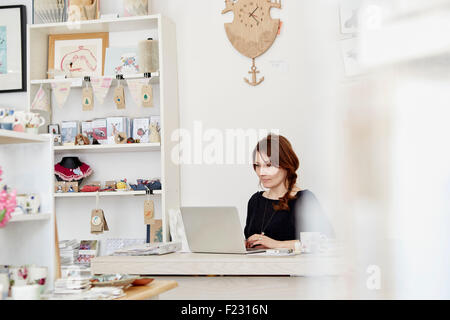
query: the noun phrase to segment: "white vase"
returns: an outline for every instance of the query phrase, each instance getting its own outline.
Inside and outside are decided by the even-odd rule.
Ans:
[[[149,1],[151,0],[123,0],[124,14],[124,16],[135,16],[148,15],[149,13]]]

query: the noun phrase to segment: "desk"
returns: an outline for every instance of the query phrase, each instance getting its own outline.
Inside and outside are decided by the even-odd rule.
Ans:
[[[165,294],[164,299],[258,299],[274,299],[347,298],[345,280],[339,276],[346,269],[343,260],[336,255],[317,255],[305,254],[293,256],[272,256],[258,255],[179,253],[173,253],[168,255],[158,256],[135,257],[117,256],[107,256],[94,258],[91,263],[91,269],[94,274],[102,274],[121,273],[143,275],[150,275],[158,280],[175,280],[179,284],[178,288]]]
[[[333,276],[341,274],[344,269],[343,261],[337,255],[316,255],[306,254],[291,256],[270,256],[255,254],[246,255],[232,254],[211,254],[189,253],[174,253],[160,256],[106,256],[94,258],[91,264],[92,274],[113,274],[118,273],[144,275],[245,275],[260,276],[264,275],[303,276]]]
[[[167,281],[165,280],[154,280],[153,282],[145,286],[132,286],[125,290],[126,296],[116,299],[117,300],[155,300],[159,299],[159,295],[172,289],[178,286],[177,282],[172,280]]]

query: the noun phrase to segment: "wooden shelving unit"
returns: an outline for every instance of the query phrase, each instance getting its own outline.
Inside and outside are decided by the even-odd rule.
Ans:
[[[54,200],[52,196],[53,188],[53,180],[51,176],[53,172],[53,164],[52,140],[50,135],[38,135],[4,130],[0,130],[0,164],[3,171],[2,182],[20,194],[34,194],[39,196],[40,200],[41,214],[25,214],[12,217],[6,226],[0,229],[0,241],[3,245],[0,251],[0,263],[7,265],[26,265],[33,264],[47,267],[49,271],[48,282],[52,284],[55,274],[55,235]]]
[[[76,153],[104,153],[127,152],[140,152],[161,151],[161,143],[143,143],[141,144],[137,144],[99,145],[73,146],[54,146],[55,153],[65,153],[69,152]]]
[[[180,208],[180,173],[177,159],[173,159],[172,152],[180,141],[172,139],[172,133],[179,128],[178,89],[176,31],[174,23],[162,15],[153,15],[102,20],[93,20],[76,23],[59,23],[28,25],[27,65],[28,93],[28,105],[30,105],[41,85],[54,100],[50,84],[65,81],[72,81],[71,91],[66,104],[62,110],[52,103],[51,113],[42,115],[52,123],[60,123],[64,121],[78,121],[117,116],[136,118],[159,115],[161,123],[161,143],[126,144],[119,145],[57,146],[51,146],[52,157],[48,164],[51,168],[65,156],[79,156],[82,161],[90,165],[94,172],[91,177],[86,178],[83,182],[127,179],[130,184],[136,179],[147,179],[160,178],[163,190],[155,191],[151,197],[155,203],[155,219],[163,219],[163,241],[169,241],[168,210]],[[84,84],[82,78],[70,79],[48,79],[48,35],[58,34],[95,33],[98,32],[109,32],[109,47],[135,47],[140,40],[151,38],[159,41],[159,71],[151,74],[150,83],[153,87],[154,108],[144,108],[136,106],[127,87],[125,91],[127,106],[125,110],[117,110],[112,99],[112,91],[117,82],[113,81],[112,87],[102,106],[94,102],[94,110],[87,113],[81,112],[81,89]],[[145,191],[111,192],[99,192],[102,207],[107,213],[110,232],[99,236],[90,234],[89,223],[90,216],[97,193],[54,193],[54,174],[53,170],[47,174],[52,183],[49,195],[54,209],[59,239],[92,239],[105,240],[111,233],[115,237],[145,238],[146,230],[143,220],[143,199],[146,195]],[[144,74],[135,74],[123,78],[143,78]],[[115,221],[119,217],[126,217],[126,221]],[[122,85],[126,86],[126,81],[121,81]]]
[[[19,215],[12,217],[9,223],[16,222],[22,222],[37,221],[50,220],[52,216],[52,214],[48,213],[42,213],[38,214],[27,214]]]
[[[48,142],[49,138],[41,135],[30,134],[26,133],[18,132],[7,130],[0,129],[0,145],[11,144],[35,143],[37,143]]]
[[[114,197],[145,196],[147,192],[143,191],[113,191],[109,192],[98,192],[99,197]],[[54,193],[54,197],[57,198],[67,198],[88,197],[95,197],[97,196],[97,192],[77,192],[75,193]],[[153,195],[161,195],[163,191],[159,190],[155,190],[154,192],[153,190]]]

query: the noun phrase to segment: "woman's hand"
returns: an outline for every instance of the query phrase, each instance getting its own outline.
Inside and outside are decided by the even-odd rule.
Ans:
[[[264,235],[259,234],[255,234],[253,235],[247,239],[247,246],[250,247],[257,248],[261,248],[270,249],[279,248],[282,242],[272,239],[271,238]]]

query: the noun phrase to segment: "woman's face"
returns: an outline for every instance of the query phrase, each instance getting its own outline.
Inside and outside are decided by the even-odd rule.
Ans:
[[[287,173],[285,169],[277,167],[271,164],[269,157],[263,153],[256,152],[256,157],[254,165],[255,171],[259,178],[264,188],[270,189],[276,187],[285,182],[286,176]]]

